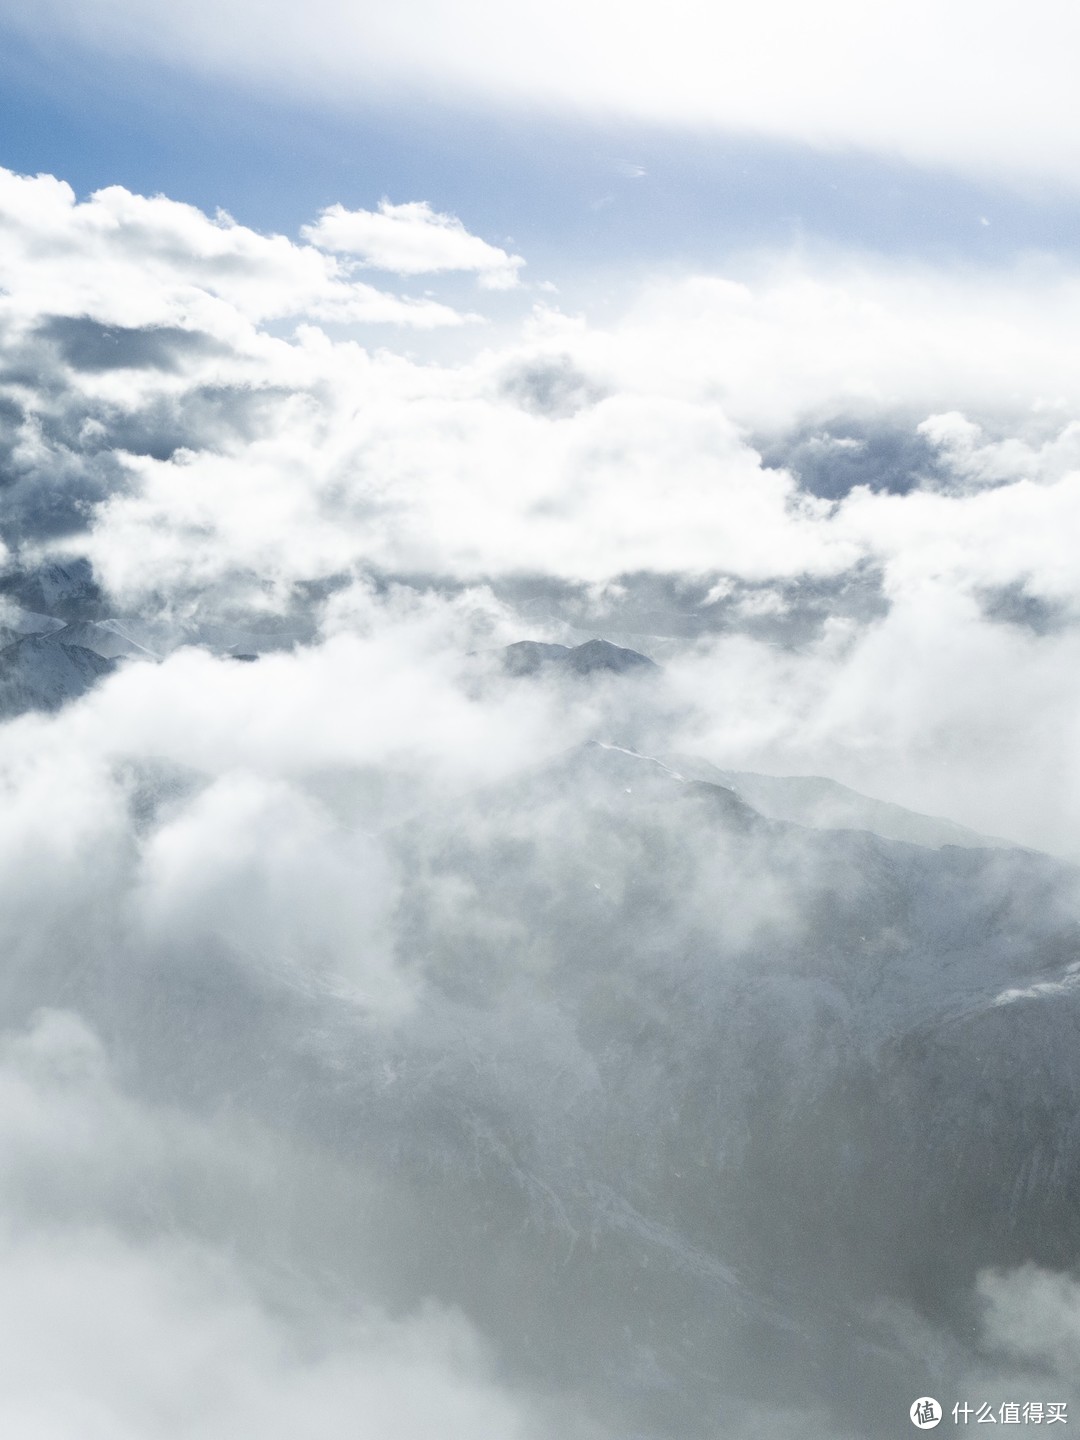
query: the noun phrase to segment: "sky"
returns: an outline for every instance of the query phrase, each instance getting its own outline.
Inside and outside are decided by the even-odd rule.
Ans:
[[[553,103],[536,94],[491,96],[478,86],[417,86],[396,96],[361,76],[348,95],[276,74],[258,77],[225,62],[184,64],[185,56],[156,47],[133,24],[122,45],[103,43],[35,7],[34,17],[6,15],[2,107],[7,164],[18,171],[62,173],[81,195],[109,183],[189,201],[211,212],[221,206],[247,224],[291,234],[324,204],[372,205],[386,194],[399,202],[420,195],[490,236],[512,234],[565,282],[576,272],[714,262],[748,246],[826,243],[954,261],[1000,265],[1024,250],[1074,255],[1078,208],[1067,174],[1047,172],[1033,144],[1030,165],[957,164],[944,145],[917,160],[898,144],[869,145],[859,123],[819,145],[808,145],[796,126],[688,125],[677,113]]]
[[[0,639],[47,669],[61,623],[100,682],[51,714],[27,706],[0,725],[0,938],[11,961],[0,989],[0,1335],[14,1363],[0,1389],[0,1430],[31,1440],[303,1440],[354,1432],[374,1440],[859,1439],[897,1433],[886,1409],[937,1380],[1004,1398],[1045,1382],[1072,1396],[1080,1299],[1068,1244],[1072,1061],[1033,1092],[1044,1061],[1071,1053],[1080,822],[1080,160],[1074,100],[1075,10],[1062,4],[629,4],[400,4],[0,0]],[[751,822],[739,800],[672,808],[667,788],[740,771],[825,779],[976,831],[989,848],[907,846]],[[971,1218],[971,1244],[919,1240],[923,1204],[879,1147],[912,1134],[915,1114]],[[508,679],[502,648],[523,639],[573,647],[598,636],[656,661],[632,677]],[[857,1178],[796,1221],[816,1142]],[[1000,1165],[1022,1215],[966,1202]],[[979,1128],[987,1054],[1003,1096],[1001,1130]],[[884,1097],[881,1136],[860,1130],[862,1091]],[[833,1254],[843,1222],[856,1227],[858,1259]],[[877,1204],[900,1240],[857,1227]]]

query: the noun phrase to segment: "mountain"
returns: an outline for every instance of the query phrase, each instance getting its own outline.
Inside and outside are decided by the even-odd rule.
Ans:
[[[636,651],[618,646],[601,639],[593,639],[575,647],[536,641],[519,641],[504,648],[504,666],[508,673],[517,676],[534,675],[542,671],[554,673],[572,673],[578,675],[591,675],[604,672],[619,674],[657,670],[655,662]]]
[[[130,657],[156,660],[160,657],[153,651],[130,636],[121,622],[113,619],[107,619],[100,621],[74,620],[67,623],[62,631],[56,631],[52,638],[66,647],[79,647],[90,650],[105,659],[111,660]]]
[[[424,1194],[430,1181],[456,1217],[452,1252],[477,1268],[493,1243],[529,1300],[511,1320],[454,1269],[444,1280],[456,1300],[508,1332],[547,1333],[551,1364],[567,1374],[586,1362],[625,1396],[643,1434],[714,1435],[716,1395],[794,1400],[798,1377],[814,1370],[855,1435],[893,1434],[904,1394],[926,1376],[926,1359],[866,1313],[888,1302],[963,1329],[964,1302],[981,1270],[1028,1261],[1061,1266],[1080,1246],[1080,1134],[1074,1122],[1080,1090],[1080,878],[1073,868],[1023,850],[913,844],[854,829],[818,830],[765,816],[732,788],[679,776],[663,764],[610,745],[587,745],[439,820],[430,816],[402,837],[407,877],[401,903],[410,953],[423,956],[432,1028],[419,1054],[403,1046],[388,1061],[402,1081],[393,1103],[395,1146],[415,1137],[407,1167]],[[866,1393],[878,1393],[880,1416],[865,1415]]]
[[[61,638],[67,631],[62,630],[43,635],[29,635],[0,649],[0,717],[7,718],[32,710],[54,711],[67,702],[80,696],[99,680],[114,671],[117,663],[82,645],[65,643]]]
[[[511,780],[429,803],[384,831],[395,882],[392,942],[415,992],[409,1013],[389,1026],[371,1022],[344,990],[216,942],[168,963],[127,965],[111,950],[55,982],[167,1103],[239,1106],[334,1177],[272,1233],[274,1263],[319,1274],[405,1309],[436,1295],[498,1340],[500,1366],[524,1382],[582,1396],[613,1434],[684,1440],[736,1433],[758,1406],[822,1405],[837,1436],[890,1437],[914,1396],[961,1383],[948,1366],[974,1324],[966,1303],[981,1270],[1026,1261],[1056,1265],[1080,1246],[1080,1127],[1080,878],[1073,868],[1021,849],[918,845],[851,828],[818,829],[761,814],[743,795],[622,747],[594,742]],[[928,1349],[907,1314],[946,1337]]]
[[[873,799],[828,778],[813,776],[778,776],[722,769],[694,757],[675,755],[668,758],[672,767],[684,776],[729,787],[762,815],[817,829],[843,829],[864,830],[886,838],[937,848],[947,844],[974,848],[1008,848],[1009,841],[987,837],[947,819],[923,815],[891,803]]]
[[[64,619],[99,619],[104,614],[104,598],[89,561],[81,556],[67,560],[47,560],[28,569],[14,569],[0,576],[0,593],[27,610]]]

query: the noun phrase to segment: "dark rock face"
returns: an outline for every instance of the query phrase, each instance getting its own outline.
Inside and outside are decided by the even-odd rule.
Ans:
[[[651,659],[631,649],[620,647],[600,639],[594,639],[572,649],[566,658],[567,666],[577,674],[590,674],[605,671],[622,674],[632,671],[658,668]]]
[[[564,662],[570,651],[570,646],[533,641],[519,641],[506,647],[504,653],[504,665],[508,673],[517,676],[535,675],[546,665]]]
[[[47,615],[66,621],[90,621],[100,619],[104,611],[103,597],[88,561],[81,557],[62,561],[50,560],[30,570],[16,570],[0,578],[0,592],[30,611]]]
[[[619,674],[658,668],[652,660],[636,651],[615,645],[602,639],[593,639],[575,647],[536,641],[520,641],[506,647],[504,663],[506,670],[514,676],[533,675],[547,669],[581,675],[590,675],[605,672]]]
[[[89,690],[96,682],[116,669],[116,661],[104,657],[84,646],[64,643],[60,638],[64,631],[28,636],[0,650],[0,718],[8,718],[33,710],[54,711]]]

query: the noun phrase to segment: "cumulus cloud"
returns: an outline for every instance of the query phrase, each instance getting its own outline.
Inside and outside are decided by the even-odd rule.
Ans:
[[[518,284],[518,272],[525,261],[469,233],[458,218],[435,211],[426,201],[395,205],[384,198],[376,211],[347,210],[339,204],[322,211],[315,225],[303,229],[304,238],[320,249],[354,256],[365,266],[406,276],[456,271],[474,272],[487,289],[509,289]]]
[[[387,295],[350,277],[337,261],[312,246],[295,244],[284,237],[260,235],[222,214],[212,219],[194,207],[161,197],[142,197],[114,185],[78,202],[70,186],[49,176],[27,177],[0,171],[0,284],[5,290],[3,311],[8,321],[57,314],[131,327],[223,328],[235,336],[237,325],[303,314],[334,322],[396,323],[423,327],[460,323],[461,317],[446,306]]]

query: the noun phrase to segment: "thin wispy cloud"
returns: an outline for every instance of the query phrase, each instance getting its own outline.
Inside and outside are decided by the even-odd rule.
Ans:
[[[345,107],[378,94],[384,101],[434,95],[497,107],[533,106],[762,135],[824,148],[848,147],[991,177],[1032,178],[1072,187],[1078,178],[1078,153],[1071,126],[1076,13],[1060,0],[1037,0],[1019,22],[1013,13],[967,3],[859,6],[833,0],[810,11],[787,0],[724,9],[684,0],[676,4],[613,6],[609,0],[505,7],[496,14],[481,4],[416,3],[390,9],[320,0],[302,14],[280,4],[257,12],[241,0],[188,0],[165,13],[145,0],[73,5],[57,0],[30,7],[8,0],[1,13],[9,25],[33,35],[63,34],[123,56],[144,55]]]

